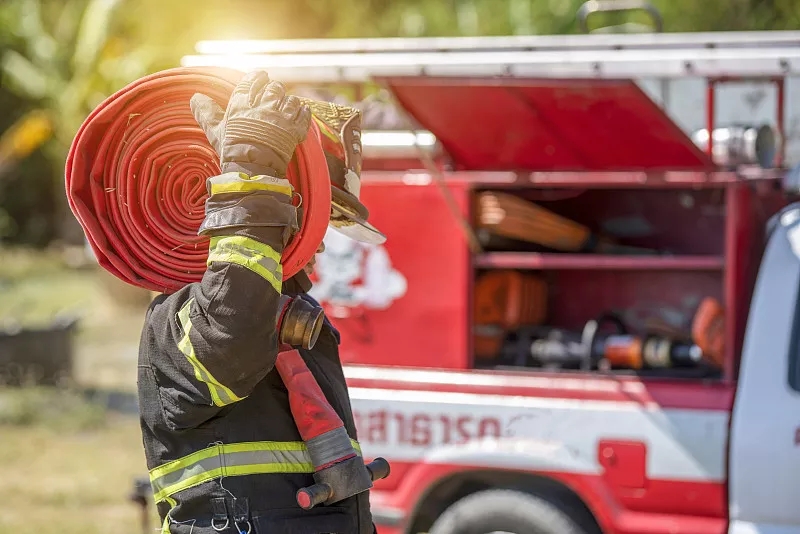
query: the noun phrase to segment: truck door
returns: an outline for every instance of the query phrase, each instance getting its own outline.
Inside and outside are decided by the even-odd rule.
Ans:
[[[798,288],[800,284],[800,204],[793,204],[775,217],[759,271],[750,309],[732,418],[729,460],[729,478],[730,534],[779,534],[800,533],[800,374],[800,308],[798,304]]]

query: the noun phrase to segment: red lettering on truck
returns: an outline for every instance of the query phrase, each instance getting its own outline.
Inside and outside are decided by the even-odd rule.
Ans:
[[[501,421],[495,417],[486,417],[467,415],[391,412],[384,410],[370,412],[353,411],[360,441],[373,444],[385,444],[392,443],[409,446],[420,447],[443,444],[462,444],[475,439],[501,437]]]

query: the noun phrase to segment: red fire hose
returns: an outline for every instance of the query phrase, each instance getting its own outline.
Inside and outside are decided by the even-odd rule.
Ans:
[[[100,265],[116,277],[133,285],[155,291],[169,293],[201,278],[206,266],[209,239],[198,237],[197,231],[204,217],[204,205],[207,195],[205,179],[220,172],[218,158],[192,114],[189,105],[190,98],[196,91],[207,94],[224,108],[242,72],[219,68],[175,68],[153,74],[130,84],[101,103],[84,122],[75,137],[68,155],[65,174],[67,196],[71,210],[77,218]],[[331,197],[329,175],[316,124],[313,120],[306,141],[298,146],[286,176],[297,192],[296,202],[302,206],[301,231],[289,244],[283,254],[283,280],[297,273],[313,256],[325,233],[329,221]]]

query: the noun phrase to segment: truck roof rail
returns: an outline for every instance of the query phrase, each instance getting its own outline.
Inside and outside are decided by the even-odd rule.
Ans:
[[[800,31],[737,31],[732,32],[653,33],[568,35],[482,36],[473,37],[369,38],[289,39],[263,40],[204,40],[196,43],[196,52],[203,55],[254,54],[317,54],[443,52],[553,50],[625,50],[670,48],[693,49],[726,48],[788,48],[800,45]]]
[[[726,32],[713,34],[603,34],[556,36],[433,38],[417,39],[334,39],[267,41],[204,41],[197,44],[198,54],[182,58],[183,66],[227,66],[242,70],[267,69],[278,78],[291,83],[365,83],[377,77],[422,77],[429,76],[547,78],[665,78],[688,77],[760,79],[777,78],[800,74],[800,31],[780,32]]]

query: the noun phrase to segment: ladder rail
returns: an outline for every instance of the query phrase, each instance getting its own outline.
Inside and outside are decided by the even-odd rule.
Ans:
[[[199,55],[185,56],[182,61],[183,66],[217,66],[237,68],[241,70],[265,69],[287,82],[365,83],[375,78],[399,76],[493,77],[602,78],[680,78],[690,76],[710,78],[737,78],[748,79],[781,78],[800,74],[800,47],[777,48],[624,50],[484,52],[427,52],[396,54],[375,53],[343,54],[271,54]]]
[[[396,38],[247,40],[206,40],[196,43],[196,52],[201,55],[212,54],[313,54],[380,53],[451,52],[487,51],[570,50],[662,49],[751,48],[777,48],[800,46],[800,31],[759,31],[755,32],[724,32],[625,34],[503,36]]]

